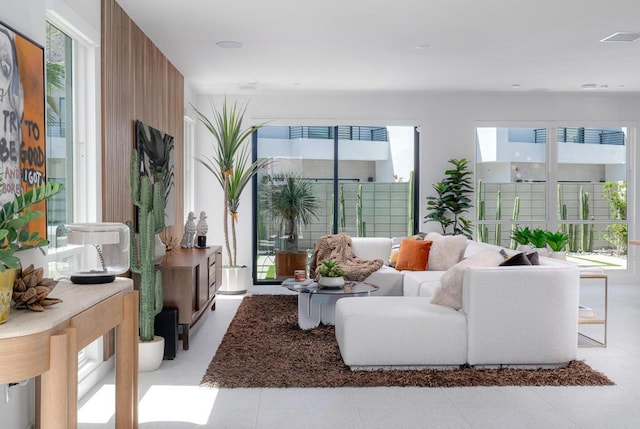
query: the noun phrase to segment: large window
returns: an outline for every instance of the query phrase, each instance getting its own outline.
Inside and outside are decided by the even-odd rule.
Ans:
[[[628,133],[626,127],[591,127],[543,126],[524,128],[510,127],[477,127],[476,132],[476,215],[476,239],[514,248],[515,244],[510,238],[513,228],[526,226],[554,231],[563,231],[570,237],[567,245],[568,259],[582,266],[622,270],[627,268],[627,212],[626,201]]]
[[[58,278],[55,268],[56,252],[67,250],[55,248],[55,229],[62,224],[72,222],[94,222],[99,220],[100,204],[100,173],[98,161],[98,98],[99,84],[97,78],[99,66],[97,44],[99,33],[87,34],[78,30],[75,24],[89,32],[91,27],[82,22],[77,22],[77,16],[66,17],[56,10],[48,10],[45,31],[46,118],[47,179],[64,184],[65,191],[47,202],[48,238],[52,244],[49,250],[49,277]],[[102,365],[102,340],[98,340],[79,353],[79,395],[84,394],[109,368]]]
[[[53,197],[47,204],[47,219],[50,237],[55,236],[55,227],[73,220],[74,136],[73,127],[73,99],[73,58],[72,39],[52,24],[46,22],[46,48],[45,52],[46,84],[46,116],[47,120],[46,133],[47,171],[48,180],[64,184],[64,192]]]
[[[415,169],[416,139],[413,127],[360,126],[265,126],[258,131],[256,158],[273,160],[268,169],[261,171],[257,177],[255,254],[256,282],[280,280],[283,274],[276,267],[276,253],[290,248],[292,235],[296,236],[297,248],[301,253],[309,255],[319,237],[332,233],[345,232],[353,236],[405,236],[413,233],[415,226]],[[273,189],[284,189],[290,176],[296,176],[318,203],[307,225],[298,224],[292,229],[265,198],[273,196]],[[294,275],[286,272],[285,277]]]

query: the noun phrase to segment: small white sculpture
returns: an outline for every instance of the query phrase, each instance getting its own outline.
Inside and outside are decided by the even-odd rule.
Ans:
[[[206,234],[208,230],[208,226],[206,220],[207,217],[205,212],[201,210],[199,220],[197,226],[197,248],[206,248]]]
[[[181,248],[190,248],[194,247],[194,240],[196,231],[195,216],[194,212],[189,212],[187,221],[186,221],[184,229],[184,234],[181,243]]]
[[[208,226],[206,221],[207,217],[205,211],[201,211],[197,225],[197,235],[198,237],[202,236],[206,236],[206,235],[208,231]]]

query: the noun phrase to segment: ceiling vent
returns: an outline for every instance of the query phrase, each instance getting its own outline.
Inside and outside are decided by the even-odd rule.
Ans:
[[[601,42],[632,42],[640,39],[640,32],[617,32],[601,40]]]

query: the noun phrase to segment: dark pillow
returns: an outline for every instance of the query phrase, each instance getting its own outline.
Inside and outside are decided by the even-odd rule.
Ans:
[[[500,264],[500,266],[509,266],[528,265],[532,265],[532,264],[529,259],[525,253],[521,252],[512,256]]]
[[[538,252],[530,252],[526,255],[532,265],[539,265],[539,256]]]

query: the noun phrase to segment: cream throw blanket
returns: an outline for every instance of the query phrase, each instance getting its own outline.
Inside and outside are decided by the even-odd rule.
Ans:
[[[384,263],[381,259],[371,260],[366,260],[353,255],[351,237],[343,232],[338,234],[323,236],[317,240],[310,264],[310,269],[311,277],[317,278],[317,268],[321,265],[321,261],[328,259],[338,260],[340,268],[345,272],[345,279],[355,281],[362,281],[370,275],[381,268]]]

